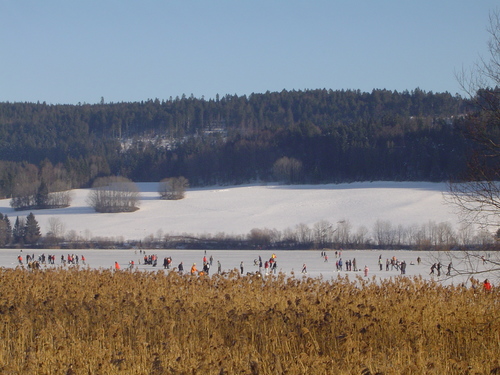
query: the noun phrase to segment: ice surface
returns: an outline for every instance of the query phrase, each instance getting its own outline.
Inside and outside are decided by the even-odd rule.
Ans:
[[[445,275],[450,260],[450,253],[446,252],[440,252],[389,250],[343,250],[336,259],[334,250],[327,250],[328,262],[320,255],[323,250],[296,251],[282,250],[274,252],[267,250],[256,251],[240,250],[236,251],[222,250],[186,250],[144,249],[146,255],[157,254],[159,264],[155,267],[143,264],[143,254],[139,249],[121,250],[26,250],[5,249],[0,251],[0,267],[14,268],[18,266],[17,256],[21,254],[26,268],[26,254],[34,254],[36,260],[42,254],[51,254],[56,256],[55,265],[42,265],[41,269],[62,267],[67,268],[77,266],[71,265],[61,265],[61,255],[74,254],[80,256],[84,255],[86,259],[86,266],[80,260],[79,267],[89,267],[95,269],[113,269],[115,261],[119,263],[122,270],[126,270],[131,260],[135,262],[134,270],[161,272],[173,272],[163,268],[163,259],[171,256],[173,267],[177,267],[179,263],[183,262],[185,272],[189,272],[191,265],[196,262],[198,270],[202,269],[204,255],[208,260],[212,255],[213,261],[210,274],[217,272],[217,261],[221,262],[223,272],[236,269],[239,273],[240,264],[243,260],[245,274],[260,271],[254,263],[260,255],[263,261],[270,259],[273,253],[276,255],[277,271],[300,279],[304,276],[313,277],[321,277],[326,280],[331,280],[340,276],[346,276],[355,279],[356,275],[364,277],[362,270],[367,265],[369,269],[368,277],[378,280],[390,277],[407,277],[420,276],[424,279],[438,281],[448,285],[453,284],[458,285],[465,282],[470,286],[467,276],[458,276],[454,270],[451,278]],[[398,270],[390,268],[386,272],[385,261],[393,257],[407,263],[406,275],[402,276]],[[340,258],[344,261],[355,259],[360,271],[336,271],[336,261]],[[430,274],[430,266],[439,261],[443,266],[440,276]],[[457,259],[464,256],[461,252],[455,252],[451,254],[456,259],[452,259],[454,267],[461,268],[465,266]],[[484,271],[490,266],[477,259],[474,266],[477,270]],[[489,277],[492,281],[496,281],[495,275],[485,273],[480,275],[481,279]],[[379,270],[378,259],[382,255],[383,271]],[[307,274],[303,275],[301,271],[303,264],[307,264]],[[485,258],[489,259],[492,254],[484,253]],[[417,264],[417,257],[421,257],[421,265]]]

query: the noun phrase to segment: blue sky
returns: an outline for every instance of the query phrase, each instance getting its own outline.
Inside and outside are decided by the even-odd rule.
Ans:
[[[161,100],[183,95],[209,98],[230,94],[245,95],[270,91],[317,89],[357,89],[368,92],[373,89],[412,90],[418,87],[425,91],[458,93],[464,95],[455,76],[456,71],[472,68],[480,56],[487,56],[488,22],[489,12],[499,8],[498,0],[364,0],[285,0],[281,1],[265,0],[220,0],[140,1],[120,0],[52,1],[0,0],[0,102],[44,102],[56,104],[97,103],[103,97],[106,102],[137,101],[157,98]]]

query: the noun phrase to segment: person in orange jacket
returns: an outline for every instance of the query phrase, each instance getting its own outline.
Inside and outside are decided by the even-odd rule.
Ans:
[[[195,275],[197,272],[196,263],[193,263],[192,267],[191,268],[191,275]]]
[[[115,268],[116,272],[118,270],[120,270],[120,266],[118,262],[116,260],[115,262]]]

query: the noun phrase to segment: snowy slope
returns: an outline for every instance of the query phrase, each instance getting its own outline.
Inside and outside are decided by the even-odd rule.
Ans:
[[[140,209],[132,213],[104,214],[95,212],[86,204],[89,189],[79,189],[72,192],[73,197],[71,206],[63,209],[33,211],[44,235],[48,229],[48,220],[52,217],[59,218],[64,224],[66,232],[72,230],[85,237],[108,237],[140,240],[151,234],[214,234],[221,232],[228,234],[247,234],[252,228],[265,228],[282,230],[303,223],[312,227],[317,221],[326,220],[334,224],[342,220],[349,220],[353,231],[364,225],[370,232],[378,219],[405,226],[425,224],[429,221],[451,223],[454,229],[458,229],[458,217],[444,201],[443,196],[446,192],[446,183],[408,182],[364,182],[347,184],[303,185],[284,186],[280,185],[253,185],[196,189],[187,190],[185,199],[178,201],[165,201],[158,199],[157,183],[138,183],[141,193]],[[0,212],[9,215],[13,224],[16,216],[27,216],[29,211],[14,211],[7,200],[0,200]]]

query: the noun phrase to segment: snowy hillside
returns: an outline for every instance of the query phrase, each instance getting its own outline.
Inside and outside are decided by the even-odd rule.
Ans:
[[[421,182],[365,182],[352,184],[296,185],[291,186],[273,185],[262,186],[256,185],[194,189],[187,190],[185,199],[177,201],[165,201],[158,199],[157,183],[138,183],[141,193],[140,209],[136,212],[113,214],[95,213],[86,202],[89,190],[81,189],[72,191],[72,204],[69,208],[33,211],[44,235],[47,231],[50,217],[59,218],[67,232],[72,230],[84,238],[101,237],[141,240],[149,235],[168,234],[215,234],[222,232],[229,234],[247,234],[252,228],[263,228],[283,230],[302,223],[311,226],[323,219],[334,224],[343,220],[349,221],[354,231],[363,225],[371,232],[376,221],[380,219],[395,225],[420,225],[432,221],[437,223],[449,222],[455,230],[459,227],[458,217],[450,206],[445,204],[443,196],[446,191],[446,184]],[[8,215],[13,223],[16,216],[27,216],[29,212],[12,210],[8,199],[0,201],[0,212]]]

